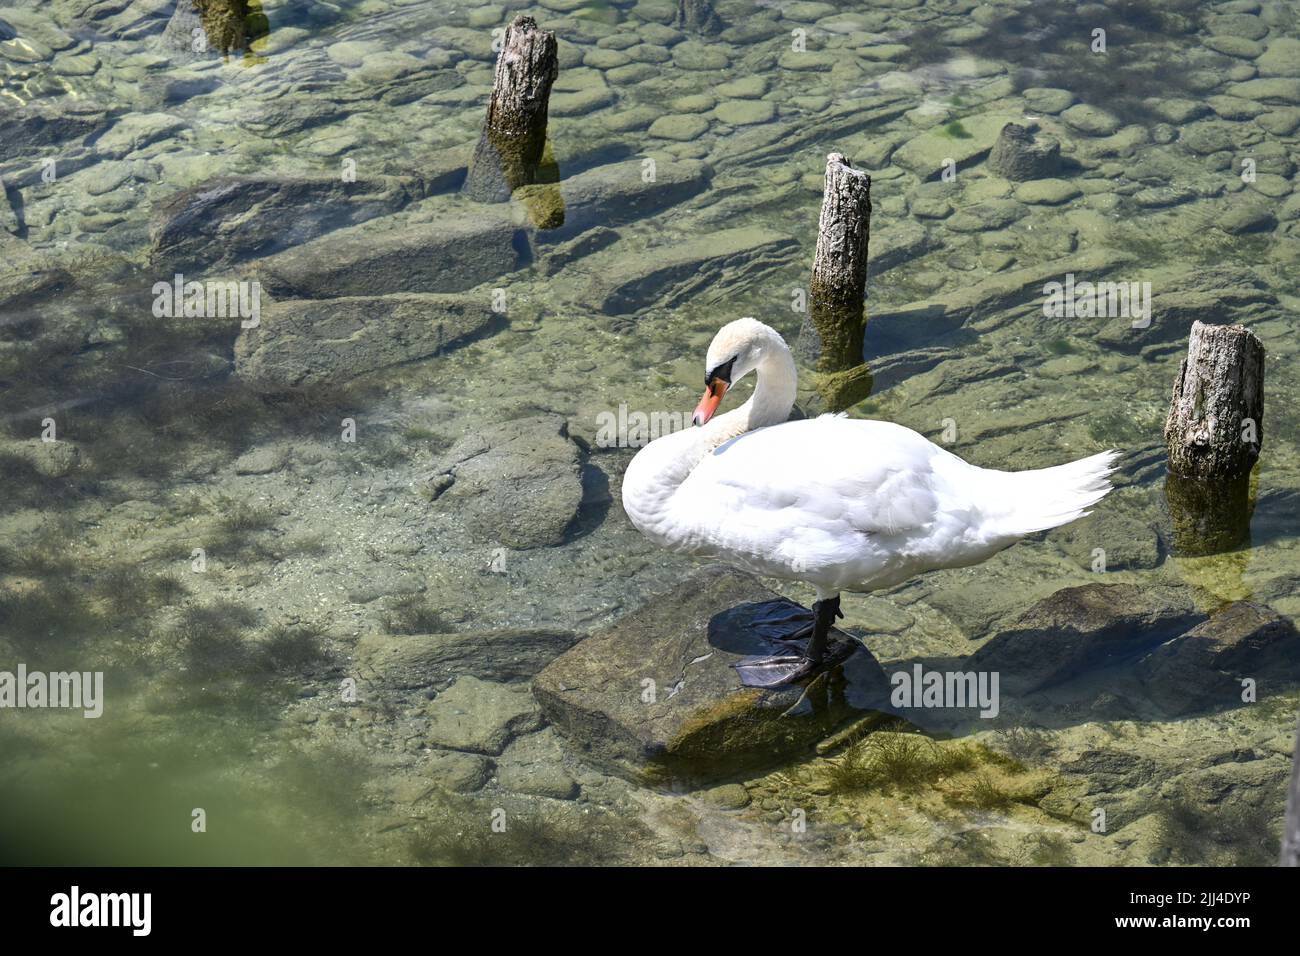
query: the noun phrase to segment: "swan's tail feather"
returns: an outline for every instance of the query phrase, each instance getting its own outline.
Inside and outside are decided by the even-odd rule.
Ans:
[[[997,535],[1019,536],[1056,527],[1068,523],[1089,513],[1086,509],[1096,503],[1113,488],[1108,478],[1119,455],[1118,451],[1108,451],[1059,466],[1013,473],[999,472],[993,486],[998,501],[990,511],[990,522]]]

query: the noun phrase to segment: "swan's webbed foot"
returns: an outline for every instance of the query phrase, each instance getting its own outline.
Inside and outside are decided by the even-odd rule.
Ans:
[[[802,624],[808,617],[802,609],[794,608],[756,621],[757,628],[768,640],[792,646],[789,652],[747,658],[733,665],[738,672],[742,685],[757,688],[770,688],[794,683],[821,670],[825,661],[828,636],[836,618],[841,617],[839,595],[814,603],[811,624]],[[785,633],[779,632],[784,625]]]
[[[795,682],[814,673],[820,665],[802,654],[791,654],[749,658],[733,665],[738,672],[742,686],[758,688],[769,688],[787,685]]]

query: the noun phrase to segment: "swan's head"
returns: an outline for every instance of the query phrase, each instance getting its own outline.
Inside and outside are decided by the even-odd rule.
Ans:
[[[719,406],[727,389],[758,367],[766,351],[776,343],[784,349],[784,342],[775,330],[751,317],[747,317],[730,322],[718,331],[708,349],[705,366],[705,392],[695,410],[692,421],[696,425],[702,425],[709,421]]]

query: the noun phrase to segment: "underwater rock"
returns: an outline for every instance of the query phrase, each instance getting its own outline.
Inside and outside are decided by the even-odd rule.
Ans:
[[[536,628],[487,630],[421,635],[366,634],[358,643],[354,653],[358,675],[365,681],[399,689],[424,688],[438,684],[459,674],[467,674],[481,679],[504,683],[530,679],[550,662],[577,642],[581,635],[569,630]]]
[[[1276,220],[1270,205],[1262,201],[1242,200],[1233,199],[1213,223],[1226,234],[1237,235],[1269,231],[1275,228]]]
[[[586,257],[616,242],[620,238],[617,230],[598,226],[576,238],[545,249],[538,257],[535,264],[542,275],[552,276],[571,263],[580,261]]]
[[[991,150],[988,161],[989,168],[1003,178],[1015,181],[1033,180],[1054,177],[1060,169],[1060,143],[1051,137],[1036,138],[1028,127],[1009,122],[1002,129],[997,140]]]
[[[1059,116],[1073,129],[1091,136],[1109,136],[1117,132],[1122,124],[1118,118],[1108,111],[1086,104],[1081,103],[1064,110]]]
[[[258,390],[271,391],[343,382],[376,369],[435,355],[486,329],[494,319],[488,299],[452,295],[399,293],[394,295],[345,297],[319,300],[289,300],[263,304],[258,326],[241,329],[234,345],[235,375]]]
[[[66,440],[46,441],[38,438],[9,442],[2,447],[6,454],[23,458],[41,475],[47,478],[66,478],[80,469],[82,461],[81,449],[75,444]]]
[[[1076,97],[1070,90],[1058,88],[1035,87],[1026,89],[1022,92],[1027,104],[1032,111],[1037,113],[1058,114],[1068,108],[1076,102]]]
[[[162,112],[129,114],[123,117],[95,141],[95,148],[102,155],[115,160],[160,141],[174,136],[180,131],[188,128],[188,124],[178,116]]]
[[[470,793],[478,791],[487,783],[492,771],[492,762],[484,756],[454,751],[433,751],[421,769],[422,775],[435,783],[437,787],[456,793]]]
[[[479,206],[474,209],[448,204],[435,210],[418,210],[408,218],[383,217],[340,229],[256,262],[250,272],[274,295],[287,298],[327,298],[337,296],[382,296],[393,292],[424,293],[463,291],[517,269],[519,256],[514,246],[515,228],[505,207]]]
[[[984,157],[992,149],[1004,126],[1018,119],[1003,112],[966,117],[942,127],[920,134],[897,149],[893,155],[893,162],[925,180],[938,178],[951,160],[959,170]]]
[[[652,176],[647,179],[645,162],[640,159],[603,165],[562,180],[559,189],[564,202],[565,222],[560,228],[534,231],[530,237],[539,243],[561,242],[595,227],[625,224],[653,215],[697,195],[709,186],[710,168],[700,161],[656,156]]]
[[[797,243],[789,236],[762,228],[746,227],[719,231],[703,237],[653,249],[652,253],[636,257],[617,255],[600,261],[590,260],[594,274],[587,299],[608,314],[627,314],[655,304],[666,306],[686,300],[707,290],[706,300],[715,300],[732,287],[752,282],[755,277],[788,263],[797,251]]]
[[[1261,278],[1248,268],[1216,266],[1188,271],[1166,279],[1154,287],[1150,302],[1150,323],[1145,327],[1134,327],[1133,317],[1116,315],[1111,318],[1096,320],[1105,323],[1096,333],[1097,342],[1104,347],[1132,353],[1156,343],[1177,342],[1185,339],[1196,320],[1212,324],[1228,323],[1249,325],[1276,313],[1278,299]]]
[[[1017,187],[1013,194],[1015,199],[1022,203],[1033,205],[1060,205],[1080,196],[1081,190],[1073,182],[1060,179],[1048,178],[1029,181]]]
[[[849,641],[856,652],[805,687],[795,686],[764,691],[741,686],[732,664],[772,647],[753,630],[754,616],[773,600],[797,608],[762,586],[756,577],[727,568],[709,567],[693,573],[669,594],[661,595],[574,646],[535,677],[532,690],[548,719],[593,764],[638,783],[660,784],[713,782],[810,753],[816,744],[845,723],[879,709],[887,701],[888,685],[882,669],[857,641],[836,629],[830,639],[847,652]]]
[[[1021,696],[1070,679],[1085,671],[1099,669],[1134,656],[1177,635],[1196,622],[1198,617],[1186,592],[1172,587],[1141,587],[1125,584],[1092,584],[1062,589],[1027,609],[1011,627],[994,636],[965,662],[968,669],[1000,672],[1002,689]]]
[[[1243,601],[1230,604],[1202,623],[1155,649],[1138,664],[1137,673],[1147,695],[1170,717],[1210,708],[1241,705],[1244,679],[1248,678],[1262,684],[1272,679],[1289,680],[1297,677],[1297,650],[1300,638],[1293,623],[1266,606]],[[1269,694],[1270,687],[1259,687],[1257,694]]]
[[[0,102],[0,142],[4,142],[6,158],[46,146],[56,145],[87,136],[107,128],[112,124],[112,114],[101,107],[89,102],[62,102],[56,107],[38,99],[21,107],[14,107],[7,102]],[[59,169],[64,167],[60,157]]]
[[[1045,282],[1060,280],[1069,273],[1100,277],[1133,260],[1128,254],[1105,248],[1094,248],[1040,264],[996,274],[972,286],[872,314],[865,340],[865,356],[870,359],[922,345],[930,346],[946,332],[950,332],[969,322],[977,324],[980,331],[996,328],[1011,319],[1010,307],[1033,299],[1041,300]]]
[[[497,759],[497,784],[509,791],[560,800],[571,800],[578,796],[580,787],[564,766],[565,754],[563,746],[551,727],[519,738]]]
[[[288,457],[284,448],[278,445],[266,444],[250,450],[241,455],[235,462],[233,467],[236,475],[264,475],[276,472],[283,468]]]
[[[484,681],[472,676],[460,676],[452,686],[438,695],[427,707],[428,722],[427,741],[434,746],[492,756],[499,755],[512,740],[519,735],[540,729],[542,722],[535,703],[525,686]]]
[[[150,261],[154,266],[182,271],[233,264],[248,258],[266,256],[317,237],[334,229],[356,224],[400,210],[424,191],[422,184],[411,178],[371,177],[347,183],[334,175],[308,176],[240,176],[211,179],[177,193],[156,207],[152,215]]]
[[[430,482],[439,489],[434,507],[448,506],[467,523],[469,533],[483,543],[515,549],[536,548],[560,544],[582,501],[581,454],[578,445],[570,438],[564,419],[557,415],[541,415],[497,423],[460,438],[433,469]]]

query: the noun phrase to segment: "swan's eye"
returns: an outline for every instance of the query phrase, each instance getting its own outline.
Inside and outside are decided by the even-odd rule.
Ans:
[[[714,379],[720,379],[729,385],[731,384],[731,379],[732,369],[737,357],[733,356],[731,359],[717,366],[706,375],[705,380],[706,389],[710,386]]]

